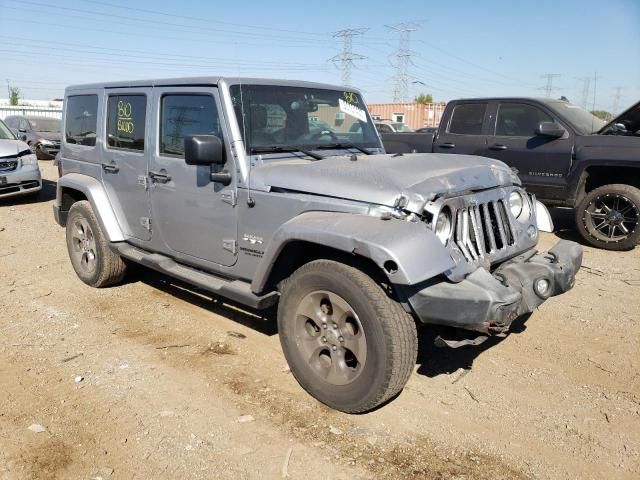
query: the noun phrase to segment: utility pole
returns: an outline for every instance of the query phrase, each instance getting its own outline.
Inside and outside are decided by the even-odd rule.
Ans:
[[[583,85],[580,104],[583,109],[587,111],[588,105],[589,97],[591,81],[591,77],[582,77],[577,79],[582,82]]]
[[[341,53],[331,58],[336,67],[340,68],[342,72],[342,84],[345,86],[350,86],[351,82],[351,72],[354,65],[354,61],[368,58],[359,54],[353,53],[352,47],[353,41],[353,37],[363,34],[370,29],[366,28],[359,28],[357,29],[345,29],[333,33],[333,38],[342,38],[343,44],[343,48]]]
[[[547,81],[545,86],[540,88],[540,89],[545,91],[545,97],[550,98],[554,90],[553,84],[554,78],[558,78],[562,75],[561,74],[549,73],[540,76],[545,79],[546,77]]]
[[[613,102],[612,115],[614,116],[618,114],[618,112],[620,100],[622,96],[622,91],[624,87],[619,86],[614,88],[615,92],[613,95]]]
[[[408,100],[409,84],[409,66],[411,63],[411,58],[414,54],[410,49],[410,35],[420,27],[417,23],[408,23],[408,22],[391,26],[387,24],[387,27],[399,34],[399,42],[398,49],[392,55],[393,60],[390,62],[397,72],[395,77],[394,96],[394,102],[404,102]]]

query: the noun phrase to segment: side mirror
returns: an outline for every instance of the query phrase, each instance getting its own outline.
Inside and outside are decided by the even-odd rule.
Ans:
[[[222,140],[218,137],[214,135],[187,135],[184,140],[185,152],[185,162],[190,165],[222,165],[226,163],[224,156],[224,149]]]
[[[545,136],[553,138],[560,138],[565,134],[566,130],[561,126],[554,122],[550,122],[546,121],[544,122],[540,122],[538,127],[535,133],[539,136]]]

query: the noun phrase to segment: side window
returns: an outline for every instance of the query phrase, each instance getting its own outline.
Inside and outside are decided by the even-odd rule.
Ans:
[[[471,135],[481,135],[482,131],[482,127],[487,106],[487,103],[475,103],[471,104],[460,104],[455,106],[452,115],[448,130],[448,133]]]
[[[96,142],[97,120],[98,99],[97,95],[79,95],[68,97],[66,101],[65,138],[66,143],[88,146],[95,146]]]
[[[540,122],[547,121],[554,121],[551,117],[537,107],[525,104],[507,103],[502,103],[499,107],[496,121],[495,136],[510,136],[531,137],[535,136],[535,132]]]
[[[21,118],[19,124],[19,129],[22,130],[28,131],[30,130],[30,126],[28,120],[23,118]]]
[[[161,103],[160,140],[159,150],[161,154],[184,157],[184,139],[186,135],[205,134],[212,134],[222,138],[222,133],[219,116],[214,98],[208,94],[194,95],[175,94],[175,95],[163,95]]]
[[[141,151],[144,151],[145,128],[146,112],[146,95],[111,95],[108,100],[107,131],[107,142],[109,147]]]
[[[393,133],[393,130],[386,124],[377,124],[376,126],[379,132],[382,133]]]

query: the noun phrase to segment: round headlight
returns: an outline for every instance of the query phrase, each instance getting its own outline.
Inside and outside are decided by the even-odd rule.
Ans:
[[[451,213],[449,209],[445,207],[440,213],[436,221],[435,228],[435,234],[445,246],[451,234],[452,228],[452,222]]]
[[[517,218],[522,214],[524,206],[524,199],[521,193],[517,191],[513,191],[509,197],[509,203],[511,212],[514,217]]]

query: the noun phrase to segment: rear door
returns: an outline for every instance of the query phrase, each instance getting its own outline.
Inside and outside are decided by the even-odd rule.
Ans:
[[[536,130],[540,122],[555,122],[562,124],[550,111],[538,104],[521,101],[505,101],[496,103],[495,121],[484,155],[502,161],[518,170],[518,174],[525,186],[540,198],[549,200],[566,198],[568,175],[572,161],[572,152],[573,138],[569,130],[562,138],[553,138],[536,135]]]
[[[154,235],[158,235],[164,252],[175,257],[186,258],[192,263],[205,265],[209,262],[225,266],[232,266],[237,258],[237,223],[235,203],[236,194],[235,177],[229,186],[211,180],[211,167],[206,165],[186,165],[184,157],[184,139],[186,135],[213,134],[222,139],[228,152],[228,135],[225,129],[217,87],[165,87],[154,89],[155,120],[154,125],[154,148],[149,171],[151,182],[150,189],[154,228]],[[222,168],[232,174],[236,170],[229,164]],[[228,155],[228,163],[232,161]]]
[[[147,186],[147,170],[150,153],[147,136],[149,122],[147,113],[150,109],[152,88],[107,90],[105,97],[106,127],[106,140],[103,145],[102,162],[102,179],[121,226],[130,237],[146,241],[151,238],[149,197]]]
[[[463,102],[455,104],[452,109],[452,113],[447,123],[435,139],[433,153],[449,153],[481,155],[486,151],[487,133],[485,125],[488,125],[488,102],[485,101],[475,102]]]

